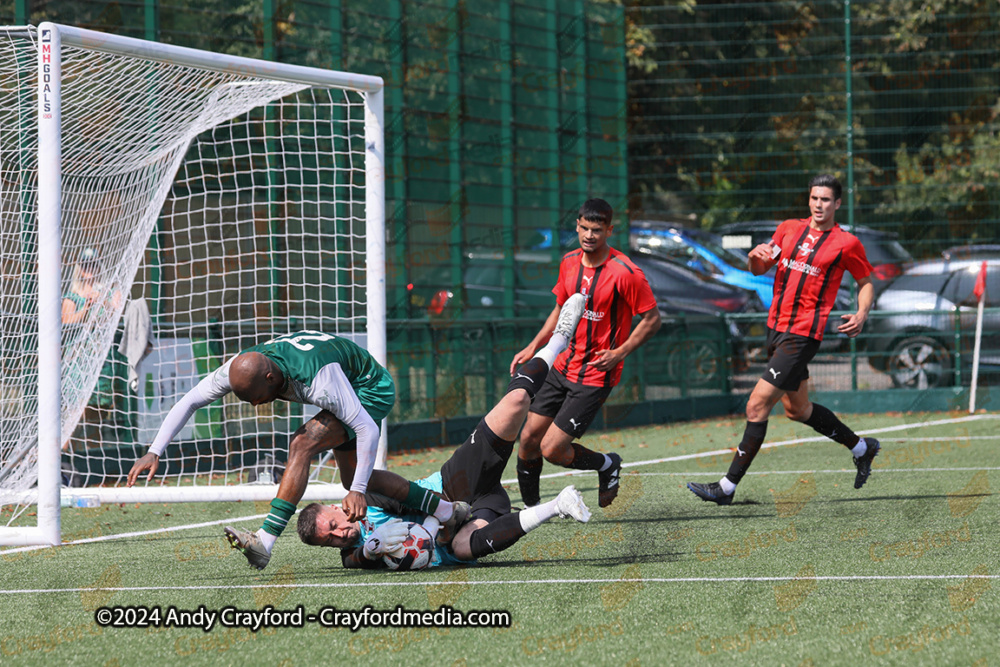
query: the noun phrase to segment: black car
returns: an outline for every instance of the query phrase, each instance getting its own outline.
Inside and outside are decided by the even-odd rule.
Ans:
[[[873,229],[861,226],[841,225],[843,229],[855,235],[864,246],[866,255],[873,268],[872,278],[877,290],[890,280],[901,274],[906,266],[913,261],[913,257],[899,242],[896,234]],[[781,221],[772,220],[740,222],[729,224],[713,230],[722,237],[725,247],[742,250],[747,252],[761,243],[769,242]],[[849,274],[845,272],[844,281],[850,280]]]
[[[917,263],[882,291],[866,325],[865,346],[869,363],[875,369],[889,374],[895,386],[918,389],[955,384],[955,353],[961,353],[960,371],[964,382],[972,363],[977,306],[973,290],[983,258],[971,260],[934,260]],[[1000,314],[987,312],[984,317],[979,372],[992,375],[1000,372]],[[1000,258],[987,260],[986,308],[1000,308]]]
[[[702,387],[719,384],[726,378],[731,364],[739,368],[745,367],[749,346],[747,338],[763,338],[764,320],[738,323],[724,319],[725,314],[764,313],[758,294],[752,290],[733,286],[683,265],[648,253],[634,253],[630,259],[644,272],[660,309],[664,324],[659,335],[646,345],[647,375],[655,374],[664,382],[646,380],[652,384],[677,384],[682,374],[688,386]]]
[[[683,265],[679,263],[646,253],[635,253],[631,258],[644,273],[658,302],[670,301],[676,304],[692,304],[713,306],[727,313],[757,312],[764,310],[759,298],[753,290],[737,287]]]
[[[475,249],[467,252],[463,260],[460,283],[454,280],[452,267],[445,265],[438,265],[413,274],[412,281],[408,287],[408,299],[418,315],[451,318],[461,315],[466,319],[486,319],[500,317],[506,292],[511,288],[502,252],[488,249]],[[550,313],[555,303],[552,289],[558,276],[558,262],[550,252],[517,252],[513,259],[513,313],[519,317],[545,317]]]

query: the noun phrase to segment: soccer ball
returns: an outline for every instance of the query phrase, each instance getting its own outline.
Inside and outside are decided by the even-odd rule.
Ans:
[[[425,568],[430,564],[434,548],[434,541],[423,525],[411,521],[407,526],[409,534],[401,545],[391,552],[384,555],[383,560],[390,570],[417,570]]]

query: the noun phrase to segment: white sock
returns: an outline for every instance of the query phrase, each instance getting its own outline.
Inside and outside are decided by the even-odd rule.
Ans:
[[[453,516],[453,505],[451,502],[441,499],[437,508],[432,515],[441,522],[443,523],[448,521]]]
[[[719,483],[723,491],[727,495],[732,495],[735,490],[737,485],[732,482],[726,477],[724,476]]]
[[[556,516],[559,513],[556,507],[557,499],[556,499],[522,510],[518,515],[521,527],[526,533],[536,528],[543,523]]]
[[[534,356],[539,357],[546,361],[547,365],[551,368],[556,358],[568,345],[568,339],[560,333],[553,333],[547,344],[537,352]]]
[[[859,443],[852,448],[851,451],[855,458],[858,458],[864,455],[867,451],[867,444],[865,438],[860,438]]]
[[[261,528],[256,532],[268,554],[270,554],[278,537],[265,531]]]
[[[599,471],[605,471],[611,466],[613,462],[611,458],[606,454],[604,454],[605,460],[604,464],[599,468]]]

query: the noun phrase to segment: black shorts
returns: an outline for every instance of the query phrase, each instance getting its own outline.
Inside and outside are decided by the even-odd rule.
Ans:
[[[513,447],[513,441],[503,441],[491,431],[483,418],[469,437],[441,467],[443,491],[449,501],[466,501],[472,506],[472,514],[475,518],[478,513],[488,520],[495,517],[488,514],[482,515],[485,510],[495,515],[509,514],[511,510],[511,503],[507,493],[500,483]],[[506,457],[498,451],[494,444],[499,444],[499,448],[506,452]]]
[[[580,437],[584,434],[614,387],[594,387],[568,381],[563,374],[554,369],[550,369],[542,388],[536,395],[529,410],[542,416],[553,418],[553,422],[566,433],[576,438]]]
[[[821,341],[803,336],[787,333],[779,333],[768,327],[767,334],[767,366],[761,378],[779,389],[787,391],[797,391],[802,381],[809,379],[808,364],[818,351]]]

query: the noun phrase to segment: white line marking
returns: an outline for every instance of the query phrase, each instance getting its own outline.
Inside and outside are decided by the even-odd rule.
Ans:
[[[257,519],[261,519],[267,515],[257,515],[181,526],[77,540],[60,545],[67,546],[160,533],[184,530]],[[956,418],[900,425],[857,432],[862,435],[889,432],[972,421],[1000,419],[1000,415],[984,414]],[[634,467],[681,460],[686,460],[731,454],[735,448],[728,448],[721,450],[643,461],[624,463],[622,467]],[[765,444],[761,448],[770,448],[810,442],[818,442],[827,440],[826,436],[810,437]],[[554,478],[584,474],[593,474],[593,471],[569,471],[541,475],[541,478]],[[47,548],[47,546],[29,546],[4,550],[0,550],[0,556],[8,554]],[[516,479],[501,480],[502,484],[516,484]]]
[[[991,441],[1000,440],[1000,436],[966,436],[962,437],[946,436],[944,437],[925,437],[903,438],[894,438],[882,442],[933,442],[946,441],[950,442],[961,441],[984,440]]]
[[[259,520],[265,518],[269,514],[260,514],[238,518],[233,518],[201,523],[141,531],[83,539],[65,543],[58,546],[67,546],[113,540],[155,534],[167,533],[179,530],[193,529],[252,520]],[[50,548],[46,545],[19,547],[0,551],[0,556],[15,553]]]
[[[983,471],[1000,470],[1000,467],[971,467],[969,468],[925,468],[903,469],[891,469],[873,468],[873,472],[881,473],[908,472],[942,472],[965,471]],[[774,474],[809,474],[832,473],[841,474],[854,470],[845,468],[838,470],[795,470],[746,472],[747,475],[758,475],[762,476]],[[696,475],[719,476],[719,471],[711,472],[697,471],[699,472],[643,472],[638,474],[642,476],[692,476]]]
[[[458,585],[484,586],[554,584],[568,584],[591,585],[597,583],[641,583],[645,584],[660,583],[666,584],[681,583],[729,583],[733,582],[764,583],[806,580],[823,581],[888,581],[935,580],[1000,579],[1000,575],[950,574],[946,575],[857,575],[802,577],[798,576],[748,577],[702,577],[656,578],[552,579],[526,580],[454,581],[425,581],[419,582],[397,581],[372,581],[341,583],[313,583],[179,586],[113,587],[88,587],[57,589],[34,589],[0,590],[0,594],[8,595],[53,593],[108,592],[175,591],[250,589],[330,589],[335,588],[427,586]]]
[[[897,431],[920,427],[925,427],[983,420],[987,419],[991,420],[1000,419],[1000,415],[985,414],[965,417],[912,424],[906,424],[856,432],[860,435],[864,435]],[[661,463],[710,457],[720,455],[729,455],[735,451],[735,447],[650,460],[623,463],[622,468],[650,465]],[[824,436],[808,437],[763,444],[761,449],[773,448],[812,442],[825,442],[829,440]],[[572,470],[563,472],[541,475],[540,478],[555,478],[575,475],[594,474],[594,471],[583,471]],[[511,484],[516,483],[516,479],[502,480],[501,484]]]

